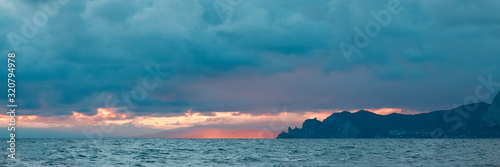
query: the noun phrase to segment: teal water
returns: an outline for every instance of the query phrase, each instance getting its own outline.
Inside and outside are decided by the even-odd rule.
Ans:
[[[2,156],[0,161],[2,166],[138,166],[500,166],[500,139],[359,139],[286,139],[282,140],[276,139],[18,139],[16,147],[16,160],[7,159],[7,144],[2,144]]]

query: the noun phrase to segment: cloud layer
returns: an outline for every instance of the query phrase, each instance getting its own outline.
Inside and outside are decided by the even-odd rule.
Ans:
[[[204,113],[234,111],[253,114],[269,113],[270,108],[286,106],[291,112],[330,110],[350,110],[368,108],[400,108],[419,111],[427,111],[452,108],[454,104],[461,104],[464,98],[473,94],[478,83],[477,77],[493,74],[493,81],[500,80],[500,51],[497,46],[500,42],[500,2],[492,0],[486,1],[465,1],[457,0],[435,1],[400,1],[401,12],[391,17],[390,24],[381,28],[379,34],[372,38],[369,45],[361,49],[362,55],[353,55],[351,63],[346,60],[339,45],[356,37],[355,27],[363,27],[375,18],[369,12],[385,10],[392,1],[365,1],[323,0],[311,2],[295,0],[283,2],[258,0],[254,1],[222,0],[203,1],[191,0],[163,1],[159,0],[122,2],[117,0],[87,1],[72,1],[59,5],[57,13],[49,17],[46,25],[37,28],[38,33],[17,46],[18,101],[24,115],[54,116],[63,115],[71,116],[75,112],[91,115],[98,114],[97,108],[109,108],[116,99],[121,99],[116,107],[127,107],[117,113],[131,112],[138,116],[183,116],[187,110]],[[43,8],[35,1],[1,1],[0,32],[6,38],[0,42],[2,53],[12,51],[14,47],[6,34],[13,33],[23,36],[24,19],[29,21]],[[147,97],[140,101],[132,101],[136,104],[133,108],[123,100],[149,73],[146,67],[157,67],[163,71],[172,74],[152,90],[147,90]],[[5,70],[0,75],[7,75]]]

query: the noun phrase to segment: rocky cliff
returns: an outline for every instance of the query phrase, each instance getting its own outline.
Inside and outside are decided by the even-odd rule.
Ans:
[[[367,111],[362,110],[355,113],[351,113],[346,111],[339,113],[335,113],[322,121],[315,119],[310,119],[305,121],[301,128],[288,129],[288,132],[283,132],[276,138],[444,138],[500,138],[500,93],[493,101],[491,105],[487,103],[478,103],[461,106],[450,110],[443,110],[413,115],[396,114],[384,115],[380,115]]]
[[[483,118],[487,125],[491,127],[500,124],[500,92],[494,99],[488,111],[484,114]]]

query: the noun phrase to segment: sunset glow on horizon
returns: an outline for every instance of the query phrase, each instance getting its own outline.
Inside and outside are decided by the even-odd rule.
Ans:
[[[158,138],[273,138],[282,131],[286,131],[287,127],[301,127],[303,120],[316,118],[321,121],[332,114],[341,111],[335,111],[323,110],[316,112],[304,111],[306,112],[290,112],[282,111],[278,113],[254,115],[247,113],[241,113],[237,111],[231,112],[214,112],[210,115],[204,115],[198,112],[193,112],[189,110],[183,115],[167,117],[165,116],[136,116],[131,112],[124,113],[116,112],[117,108],[98,108],[96,115],[87,115],[74,111],[72,115],[54,116],[49,117],[45,116],[31,115],[18,116],[19,122],[23,122],[18,126],[29,128],[69,128],[83,126],[104,126],[115,125],[119,126],[132,125],[136,127],[166,130],[174,130],[180,128],[188,128],[196,126],[201,126],[201,128],[183,130],[166,136],[158,136]],[[391,113],[401,113],[402,109],[392,108],[375,109],[372,112],[382,115],[387,115]],[[253,124],[262,126],[242,128],[237,129],[228,127],[224,128],[203,128],[203,126],[215,126],[222,125],[226,126],[243,125],[251,125]],[[0,123],[8,123],[9,115],[0,114]]]

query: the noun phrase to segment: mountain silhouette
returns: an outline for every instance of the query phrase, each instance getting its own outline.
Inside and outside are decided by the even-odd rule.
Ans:
[[[338,113],[334,113],[322,121],[316,119],[311,119],[305,120],[301,128],[288,128],[288,132],[283,132],[276,137],[279,138],[500,138],[500,92],[494,99],[491,105],[483,102],[465,105],[449,110],[442,110],[412,115],[407,115],[394,113],[387,115],[379,115],[368,111],[362,110],[352,113],[346,111]]]
[[[483,118],[488,125],[489,126],[494,126],[500,124],[500,92],[494,99],[488,111],[484,114]]]

